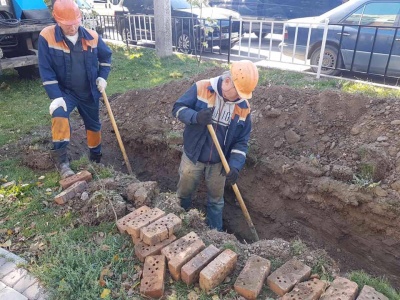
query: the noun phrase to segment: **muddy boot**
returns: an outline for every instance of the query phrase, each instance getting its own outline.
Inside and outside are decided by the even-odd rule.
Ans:
[[[67,149],[65,148],[61,148],[63,149],[51,150],[51,155],[54,161],[62,179],[64,179],[71,176],[75,174],[71,169],[69,165],[69,161],[67,155]]]
[[[102,153],[94,153],[90,152],[90,154],[89,158],[91,162],[100,163],[102,155]]]

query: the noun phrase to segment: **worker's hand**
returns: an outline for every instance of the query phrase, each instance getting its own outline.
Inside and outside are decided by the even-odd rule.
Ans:
[[[207,108],[202,110],[201,110],[198,112],[197,113],[196,119],[198,124],[201,125],[205,125],[212,124],[212,117],[214,108]]]
[[[100,93],[104,92],[107,86],[107,81],[101,77],[98,77],[96,80],[96,84],[98,89],[100,92]]]
[[[62,107],[63,107],[64,111],[67,112],[67,108],[65,100],[64,101],[63,97],[59,97],[59,98],[54,99],[51,103],[49,107],[49,111],[50,115],[53,115],[53,113],[57,108]]]
[[[234,185],[236,182],[239,176],[239,170],[238,170],[235,168],[230,168],[230,172],[226,175],[226,183],[231,184],[229,185]]]

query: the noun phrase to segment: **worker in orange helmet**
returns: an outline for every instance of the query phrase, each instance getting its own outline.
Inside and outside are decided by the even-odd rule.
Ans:
[[[173,115],[186,125],[183,134],[184,146],[179,171],[180,177],[177,188],[177,196],[180,200],[181,206],[187,210],[192,206],[192,197],[203,175],[207,188],[207,223],[211,229],[222,230],[222,215],[224,204],[223,198],[225,182],[232,185],[237,181],[239,174],[245,163],[251,129],[250,105],[247,99],[252,98],[252,93],[258,83],[258,70],[254,63],[248,60],[240,60],[232,63],[230,70],[217,77],[196,82],[190,89],[175,102],[172,111]],[[229,164],[230,170],[228,174],[224,174],[220,157],[210,134],[207,129],[207,124],[212,124],[216,133],[219,142]]]
[[[101,148],[101,125],[99,117],[99,99],[101,94],[107,86],[107,78],[110,72],[112,51],[95,31],[86,29],[81,26],[81,13],[76,3],[72,0],[55,0],[53,8],[53,15],[58,25],[49,26],[42,30],[39,37],[39,50],[38,54],[40,75],[45,89],[49,97],[52,101],[49,107],[49,112],[52,117],[52,132],[53,148],[51,152],[63,179],[74,174],[70,167],[67,152],[67,147],[70,141],[71,131],[69,120],[70,113],[76,108],[82,117],[85,125],[90,160],[99,163],[102,155]]]

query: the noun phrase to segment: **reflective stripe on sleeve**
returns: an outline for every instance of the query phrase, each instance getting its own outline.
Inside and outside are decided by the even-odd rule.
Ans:
[[[56,81],[46,81],[41,84],[45,85],[58,84],[58,81],[54,80]]]
[[[230,152],[232,153],[236,153],[244,156],[245,157],[246,157],[246,153],[242,151],[234,149]]]

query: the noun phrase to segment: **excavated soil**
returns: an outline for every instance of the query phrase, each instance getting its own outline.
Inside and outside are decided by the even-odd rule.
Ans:
[[[271,85],[267,82],[256,87],[251,101],[253,126],[247,163],[240,175],[238,185],[259,235],[263,239],[283,238],[287,240],[298,237],[317,248],[324,248],[340,264],[341,270],[363,269],[376,275],[386,275],[395,286],[400,287],[400,183],[398,176],[400,169],[400,140],[398,134],[400,119],[399,99],[376,99],[361,95],[347,94],[332,90],[320,91],[308,88],[300,89]],[[156,180],[163,192],[175,191],[182,148],[183,125],[170,114],[173,104],[195,81],[220,75],[224,69],[216,68],[209,72],[195,77],[172,82],[152,89],[134,90],[121,95],[111,95],[109,100],[134,172],[140,180]],[[251,241],[251,234],[232,191],[227,187],[224,215],[224,225],[226,230],[242,240]],[[105,107],[102,111],[103,129],[103,163],[112,165],[118,170],[127,171]],[[83,124],[73,124],[72,156],[78,157],[86,150]],[[204,185],[195,199],[195,206],[203,210],[205,203]]]

